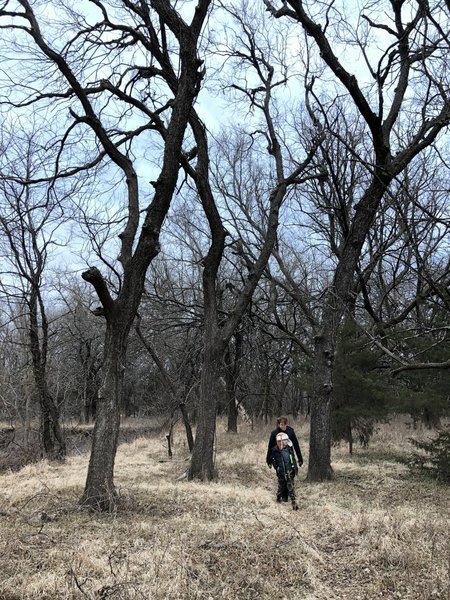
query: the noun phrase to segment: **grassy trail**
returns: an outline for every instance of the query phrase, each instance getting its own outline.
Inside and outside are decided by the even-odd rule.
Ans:
[[[114,515],[92,515],[77,507],[86,475],[88,454],[70,457],[64,465],[32,464],[18,472],[0,475],[0,600],[62,599],[187,599],[215,600],[219,599],[370,600],[380,599],[447,600],[450,596],[449,568],[450,562],[450,488],[413,477],[399,459],[410,451],[408,439],[412,434],[402,421],[380,427],[369,449],[357,449],[351,458],[344,447],[333,449],[333,464],[338,478],[327,484],[305,484],[303,471],[297,481],[298,513],[275,502],[276,478],[264,463],[268,429],[250,430],[243,425],[238,436],[226,434],[219,426],[217,458],[220,482],[205,484],[176,480],[187,467],[187,457],[181,430],[175,437],[175,457],[168,462],[163,442],[165,435],[139,438],[119,447],[116,465],[116,484],[122,499]],[[307,459],[306,426],[295,426]]]

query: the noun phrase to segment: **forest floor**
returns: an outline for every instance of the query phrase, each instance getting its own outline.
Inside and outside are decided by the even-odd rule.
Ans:
[[[177,480],[189,463],[182,430],[176,431],[173,460],[168,460],[164,433],[158,435],[148,426],[145,435],[119,445],[114,479],[121,499],[115,514],[92,514],[78,506],[87,473],[88,452],[77,449],[63,465],[40,461],[0,475],[0,600],[57,599],[162,600],[275,599],[304,600],[448,600],[450,596],[450,488],[410,473],[403,460],[412,450],[409,437],[422,438],[430,433],[411,430],[404,417],[380,426],[367,450],[357,447],[351,457],[344,445],[332,449],[336,480],[322,484],[305,483],[306,470],[302,469],[296,485],[300,511],[293,512],[288,504],[275,503],[276,479],[264,463],[269,427],[241,425],[239,434],[227,434],[219,423],[216,460],[220,480],[211,484]],[[307,424],[294,423],[307,462]],[[129,422],[124,425],[136,433],[142,425]]]

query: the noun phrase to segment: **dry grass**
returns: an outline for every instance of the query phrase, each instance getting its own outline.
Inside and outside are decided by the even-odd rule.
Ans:
[[[76,504],[83,491],[88,455],[73,456],[63,466],[39,462],[0,477],[0,600],[37,599],[199,599],[210,600],[225,599],[356,600],[389,599],[428,600],[449,598],[449,489],[428,481],[415,479],[397,459],[408,451],[411,433],[401,421],[381,427],[370,448],[350,457],[344,447],[333,449],[336,481],[325,484],[305,484],[303,472],[297,483],[300,510],[295,514],[287,504],[275,504],[275,476],[264,464],[268,428],[251,431],[243,425],[239,435],[228,435],[219,427],[217,462],[221,478],[219,483],[202,484],[175,480],[188,466],[181,430],[175,438],[175,458],[168,462],[162,437],[140,438],[119,448],[116,465],[116,484],[122,498],[115,515],[93,515],[79,509]],[[307,455],[306,428],[297,426],[303,448]]]

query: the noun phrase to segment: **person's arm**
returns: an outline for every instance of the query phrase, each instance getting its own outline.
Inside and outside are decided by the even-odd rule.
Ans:
[[[302,466],[303,462],[302,454],[300,448],[298,440],[294,430],[293,431],[292,429],[290,438],[292,442],[298,461],[298,466]]]
[[[300,462],[298,464],[295,458],[295,453],[292,451],[294,466],[294,474],[297,475],[299,470]]]
[[[270,463],[273,467],[278,477],[282,477],[284,461],[282,456],[280,452],[278,452],[276,446],[275,446],[271,448],[270,459]]]
[[[275,445],[276,435],[275,431],[272,431],[269,439],[266,460],[267,465],[270,466],[271,464],[271,452],[274,445]]]

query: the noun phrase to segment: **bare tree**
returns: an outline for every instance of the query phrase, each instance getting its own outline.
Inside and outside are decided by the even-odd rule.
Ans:
[[[60,109],[60,128],[56,143],[60,150],[54,176],[66,177],[105,161],[111,164],[112,171],[122,184],[126,197],[121,223],[119,258],[120,270],[111,265],[120,282],[116,294],[109,288],[108,281],[96,265],[83,272],[83,278],[95,288],[101,304],[99,311],[106,320],[103,372],[92,448],[83,502],[96,509],[109,510],[114,506],[117,496],[113,481],[113,474],[120,419],[119,411],[128,337],[141,297],[148,265],[159,252],[159,234],[177,184],[184,135],[193,103],[199,91],[203,72],[198,53],[199,40],[211,2],[202,0],[183,18],[168,0],[104,2],[93,0],[76,14],[70,4],[58,3],[53,21],[47,22],[45,5],[36,6],[25,0],[3,2],[0,13],[2,31],[11,32],[2,43],[9,50],[18,44],[30,54],[38,71],[28,72],[23,82],[14,81],[14,92],[6,103],[18,110],[51,105]],[[154,169],[153,190],[142,194],[133,152],[142,137],[156,149],[156,142],[152,140],[152,132],[156,132],[162,142]],[[87,146],[88,152],[85,162],[74,163]]]
[[[156,365],[160,373],[165,389],[170,393],[171,399],[171,410],[168,439],[169,447],[169,456],[172,457],[171,443],[173,427],[176,422],[175,414],[178,409],[182,415],[183,423],[185,428],[189,451],[192,452],[194,442],[192,430],[188,415],[186,408],[185,394],[185,390],[172,379],[162,360],[160,358],[152,344],[145,337],[140,326],[141,319],[139,316],[135,326],[136,332],[144,347]]]
[[[48,351],[50,331],[48,312],[48,294],[46,283],[52,251],[63,240],[57,236],[64,222],[64,208],[67,199],[58,196],[59,189],[45,184],[30,186],[19,182],[19,180],[28,181],[43,171],[41,162],[42,154],[39,150],[39,132],[23,133],[16,126],[14,134],[10,133],[7,155],[3,155],[2,170],[8,170],[9,176],[0,180],[0,241],[3,258],[1,292],[10,304],[16,307],[12,314],[22,310],[28,337],[28,350],[31,356],[35,395],[39,402],[41,422],[41,445],[46,457],[61,459],[66,455],[66,447],[60,420],[60,412],[57,400],[50,391],[48,381]],[[66,194],[77,191],[65,189]],[[6,130],[2,140],[6,141]]]
[[[351,213],[346,238],[340,249],[331,284],[324,298],[319,331],[315,339],[314,398],[311,415],[310,457],[308,476],[311,481],[331,478],[333,473],[330,460],[331,434],[330,420],[333,396],[333,362],[338,328],[346,307],[352,300],[351,294],[354,279],[365,240],[385,194],[394,180],[420,152],[437,141],[440,133],[448,126],[450,119],[450,105],[446,65],[448,61],[448,11],[441,3],[389,2],[367,4],[359,12],[361,26],[353,28],[332,2],[321,4],[288,0],[281,8],[266,0],[265,5],[274,18],[281,18],[296,22],[302,27],[312,48],[318,50],[327,75],[333,77],[337,95],[344,93],[349,97],[364,121],[372,157],[367,166],[367,177],[364,190]],[[365,63],[368,82],[365,87],[346,67],[339,54],[342,50],[339,39],[358,49]],[[317,96],[316,108],[318,117],[327,126],[327,109]],[[311,89],[316,83],[312,59],[309,64]],[[370,53],[371,39],[375,39],[381,50]]]
[[[257,109],[262,121],[256,133],[247,137],[247,153],[258,136],[263,142],[271,159],[269,182],[264,198],[265,210],[264,235],[257,255],[247,263],[248,274],[227,317],[223,318],[218,309],[217,280],[220,265],[224,254],[226,237],[230,233],[225,229],[217,198],[211,185],[208,146],[204,127],[192,114],[191,125],[197,145],[197,162],[195,170],[189,172],[196,185],[208,222],[211,237],[209,249],[203,260],[204,341],[198,421],[194,448],[188,476],[192,479],[212,480],[217,474],[214,462],[214,447],[219,376],[223,369],[224,357],[227,345],[237,329],[267,264],[276,241],[281,207],[289,189],[311,178],[320,177],[320,171],[314,163],[317,141],[312,139],[306,148],[301,147],[301,155],[290,161],[278,132],[273,112],[274,96],[284,81],[283,61],[266,35],[264,20],[245,4],[226,9],[228,18],[234,21],[236,32],[233,39],[228,40],[229,48],[225,53],[235,67],[232,87]],[[239,70],[243,74],[236,81],[236,74]]]
[[[1,297],[1,311],[2,315],[0,330],[1,339],[0,380],[1,415],[3,420],[15,424],[19,422],[24,429],[24,447],[29,448],[32,421],[34,417],[40,418],[39,405],[33,401],[35,397],[32,371],[30,367],[30,355],[28,349],[29,344],[28,340],[26,319],[23,307],[12,299]]]
[[[59,301],[55,314],[58,326],[53,334],[50,349],[51,378],[53,382],[53,386],[64,400],[64,413],[66,417],[75,418],[87,424],[95,421],[100,383],[100,374],[102,363],[104,333],[102,324],[93,313],[98,301],[94,290],[74,274],[60,274],[54,279]]]

